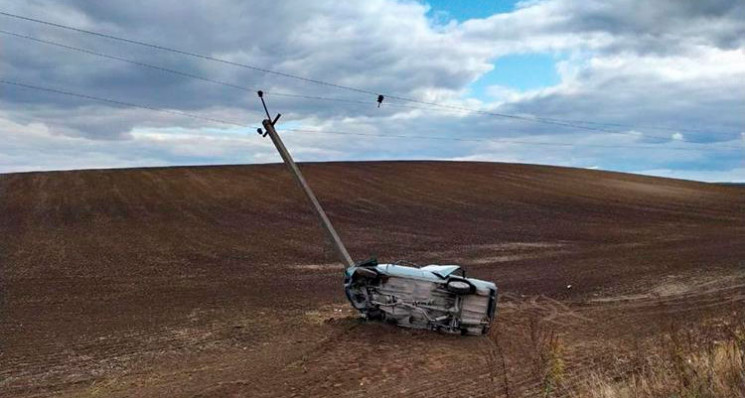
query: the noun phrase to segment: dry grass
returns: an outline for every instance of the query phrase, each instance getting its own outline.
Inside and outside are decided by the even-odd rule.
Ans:
[[[657,350],[646,353],[642,357],[634,358],[635,368],[624,377],[620,377],[594,370],[575,388],[576,396],[599,398],[635,398],[658,397],[699,398],[745,397],[745,322],[738,325],[728,325],[725,334],[714,337],[707,330],[695,332],[691,330],[678,330],[661,337]]]
[[[633,398],[672,397],[677,398],[745,398],[745,313],[737,311],[688,322],[670,323],[657,333],[641,335],[630,329],[628,334],[612,337],[597,336],[595,341],[573,338],[568,329],[545,321],[540,317],[532,317],[509,334],[510,338],[501,342],[506,354],[510,376],[509,388],[499,392],[508,397],[514,397]],[[529,371],[530,377],[514,372],[521,368]]]
[[[564,349],[562,341],[558,333],[552,328],[532,316],[529,325],[530,340],[536,349],[533,354],[534,372],[539,379],[542,392],[544,396],[551,396],[554,391],[564,382],[565,376],[565,370]]]

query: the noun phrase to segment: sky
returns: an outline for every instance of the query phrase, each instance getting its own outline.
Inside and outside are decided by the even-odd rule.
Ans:
[[[315,1],[165,0],[102,2],[66,0],[0,0],[0,12],[22,16],[199,54],[228,62],[217,62],[0,15],[0,173],[72,169],[266,163],[282,161],[269,140],[254,133],[265,116],[254,90],[264,89],[271,112],[283,113],[277,128],[297,161],[409,160],[423,159],[530,163],[617,171],[704,181],[745,182],[745,3],[741,0],[660,0],[652,2],[637,0],[416,1],[372,0],[361,2]],[[387,96],[378,109],[376,93]],[[65,95],[58,91],[77,93],[88,98]]]

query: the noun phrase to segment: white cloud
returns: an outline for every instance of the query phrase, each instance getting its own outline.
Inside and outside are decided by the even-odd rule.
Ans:
[[[388,98],[379,110],[370,96],[80,35],[4,18],[2,28],[268,91],[271,110],[284,113],[282,124],[367,134],[517,140],[535,144],[520,144],[285,133],[288,144],[300,160],[400,159],[413,158],[517,161],[632,171],[704,169],[735,174],[738,154],[715,149],[727,146],[741,146],[737,132],[743,131],[742,108],[745,98],[745,5],[738,1],[697,2],[618,0],[597,3],[554,0],[521,2],[514,12],[458,23],[450,20],[444,25],[426,18],[427,7],[419,3],[376,0],[361,2],[308,1],[266,2],[215,1],[208,4],[162,0],[155,2],[11,2],[10,12],[153,42],[316,79],[430,101],[497,112],[599,122],[579,125],[627,133],[613,134],[549,124],[537,124],[444,108],[433,110]],[[3,86],[0,122],[0,172],[41,169],[278,161],[269,143],[251,132],[169,114],[94,104],[86,101]],[[150,70],[6,37],[0,66],[5,79],[23,81],[254,125],[260,122],[262,110],[253,93],[197,82]],[[488,87],[489,102],[467,97],[467,86],[491,69],[499,56],[531,52],[562,52],[557,68],[561,81],[557,86],[526,92],[514,92],[498,86]],[[272,91],[339,97],[369,101],[370,106],[272,96]],[[582,145],[654,145],[656,149],[582,147]],[[575,147],[543,145],[537,143],[577,143]],[[669,148],[682,147],[710,152],[681,152]],[[146,5],[149,13],[136,12]],[[643,8],[645,13],[627,12]]]
[[[662,177],[692,180],[696,181],[713,182],[745,183],[745,166],[724,170],[685,170],[663,169],[642,170],[637,172],[640,174]]]

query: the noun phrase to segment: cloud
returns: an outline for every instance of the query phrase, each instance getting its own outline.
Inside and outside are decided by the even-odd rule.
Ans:
[[[428,5],[410,1],[372,0],[364,2],[215,0],[208,3],[169,0],[104,3],[83,1],[58,2],[46,1],[9,3],[6,11],[182,49],[315,79],[460,107],[478,107],[492,112],[596,122],[578,127],[534,123],[448,108],[433,109],[388,98],[376,109],[375,97],[70,32],[3,17],[3,29],[240,85],[249,91],[225,87],[2,35],[3,54],[0,63],[3,78],[162,108],[245,124],[247,129],[169,114],[96,103],[88,100],[2,86],[0,136],[13,138],[0,143],[0,172],[45,168],[108,167],[277,161],[272,149],[248,127],[260,123],[263,111],[251,89],[265,89],[272,112],[282,112],[284,125],[355,133],[418,136],[412,139],[287,132],[288,144],[300,160],[398,159],[407,158],[487,159],[532,162],[629,171],[660,170],[708,170],[725,173],[736,169],[742,106],[745,101],[745,4],[738,0],[701,2],[617,0],[597,3],[554,0],[521,2],[513,12],[459,22],[427,18]],[[469,98],[469,85],[491,70],[500,56],[531,53],[563,53],[556,65],[560,84],[520,93],[496,86],[486,88],[487,98]],[[367,101],[363,104],[274,96],[273,91]],[[607,145],[645,145],[659,148],[639,151],[580,146],[593,143]],[[523,140],[533,145],[467,139]],[[709,152],[686,152],[670,148],[682,147]],[[422,137],[463,139],[456,142]]]
[[[731,183],[745,183],[745,167],[735,167],[731,169],[719,170],[685,170],[663,169],[642,170],[637,173],[653,176],[683,179],[716,183],[728,182]]]

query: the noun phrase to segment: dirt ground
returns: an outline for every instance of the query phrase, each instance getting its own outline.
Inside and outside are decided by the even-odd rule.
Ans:
[[[547,391],[541,347],[560,341],[561,377],[566,387],[598,368],[622,378],[634,367],[624,358],[626,344],[654,344],[655,338],[674,327],[709,328],[742,316],[745,299],[745,188],[567,168],[487,163],[419,162],[309,163],[300,165],[355,259],[377,256],[381,262],[404,259],[420,263],[456,263],[465,266],[470,276],[496,281],[501,293],[498,317],[488,337],[456,337],[361,321],[346,302],[342,287],[342,270],[307,203],[283,165],[234,166],[6,174],[0,178],[0,397],[136,397],[309,396],[506,397],[571,395],[570,389]]]

